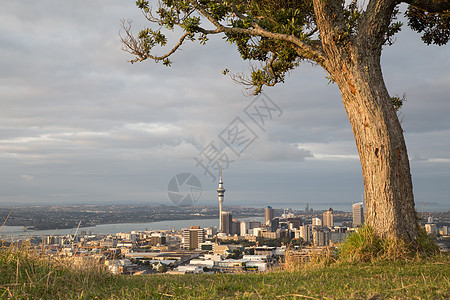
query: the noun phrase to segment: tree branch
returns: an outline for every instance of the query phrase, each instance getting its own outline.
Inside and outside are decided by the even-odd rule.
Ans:
[[[362,17],[360,24],[360,29],[358,33],[359,40],[365,42],[369,50],[371,47],[378,48],[381,52],[381,48],[385,41],[385,35],[388,28],[391,22],[391,18],[394,12],[395,8],[400,2],[399,0],[370,0],[365,12]]]
[[[213,24],[216,28],[216,30],[206,30],[202,29],[200,32],[207,34],[213,34],[221,32],[228,33],[251,35],[255,35],[268,38],[289,42],[295,45],[301,49],[303,56],[307,58],[315,61],[321,65],[326,59],[326,58],[320,48],[316,48],[304,42],[296,37],[291,35],[269,32],[258,26],[252,29],[238,28],[224,26],[203,8],[194,0],[190,0],[190,2],[194,7],[197,10]]]
[[[450,1],[448,0],[403,0],[402,2],[409,4],[414,7],[422,9],[432,13],[439,13],[447,11],[450,11]]]
[[[146,48],[144,44],[141,40],[134,37],[131,31],[131,25],[130,21],[127,26],[123,20],[122,27],[127,35],[124,37],[120,35],[121,40],[124,45],[123,50],[133,55],[138,56],[129,62],[133,63],[146,60],[148,58],[158,61],[163,60],[167,58],[175,52],[183,43],[186,38],[192,34],[188,32],[183,34],[180,38],[178,42],[170,51],[163,55],[159,56],[149,54],[149,52],[145,50]]]

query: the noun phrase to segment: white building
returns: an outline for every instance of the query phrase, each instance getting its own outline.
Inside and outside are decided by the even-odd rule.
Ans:
[[[245,236],[248,232],[248,223],[244,221],[241,221],[240,228],[240,234],[241,236]]]
[[[436,224],[425,224],[425,230],[428,234],[432,235],[430,234],[436,234],[437,232]]]
[[[322,220],[318,218],[314,217],[316,218],[312,218],[312,225],[315,226],[322,226]]]
[[[299,229],[295,231],[295,238],[301,238],[306,242],[310,242],[311,238],[311,228],[307,225],[303,225],[305,226],[300,226],[300,228]]]

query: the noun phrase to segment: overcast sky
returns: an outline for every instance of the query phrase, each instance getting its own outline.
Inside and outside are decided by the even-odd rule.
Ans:
[[[278,208],[304,208],[307,202],[314,209],[336,208],[350,211],[352,203],[360,201],[363,191],[361,169],[351,129],[336,85],[328,84],[325,72],[307,63],[293,71],[284,84],[265,89],[265,94],[258,98],[245,96],[243,88],[221,73],[224,68],[236,73],[248,71],[248,64],[240,59],[238,52],[219,37],[212,38],[205,47],[189,42],[173,58],[174,64],[169,68],[151,61],[133,64],[126,62],[133,57],[122,50],[119,35],[121,19],[134,19],[135,33],[145,23],[133,0],[97,0],[85,1],[65,0],[15,1],[0,0],[0,205],[84,203],[115,203],[172,204],[167,194],[169,179],[180,173],[192,173],[201,181],[203,192],[196,205],[217,205],[217,183],[193,158],[206,162],[214,145],[233,162],[224,165],[225,204],[261,207],[268,205]],[[408,95],[402,112],[403,124],[411,164],[417,210],[421,211],[425,201],[425,210],[449,210],[450,204],[450,47],[425,46],[418,35],[404,27],[394,46],[384,48],[382,63],[385,80],[391,95]],[[261,127],[245,113],[262,101],[274,108],[271,120],[267,119]],[[239,141],[239,148],[229,140],[229,133],[243,125],[249,135]],[[210,170],[215,177],[218,172],[211,163]]]

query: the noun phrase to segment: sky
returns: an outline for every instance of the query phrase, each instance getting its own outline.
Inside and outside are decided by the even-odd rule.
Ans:
[[[313,209],[337,209],[350,211],[352,203],[361,201],[363,190],[361,169],[353,136],[337,86],[328,82],[324,71],[307,63],[292,71],[283,83],[265,90],[260,97],[248,97],[244,88],[221,73],[225,68],[234,73],[248,72],[249,64],[241,59],[235,47],[224,42],[220,36],[214,37],[204,46],[189,41],[172,57],[173,65],[169,68],[153,61],[131,64],[132,56],[122,50],[119,33],[122,19],[132,19],[135,33],[147,24],[132,0],[100,0],[82,1],[68,0],[12,1],[0,0],[0,206],[35,204],[180,204],[168,196],[168,191],[176,192],[172,178],[198,178],[193,189],[183,184],[177,193],[195,192],[194,205],[217,205],[218,157],[222,157],[225,194],[224,205],[304,209],[307,202]],[[448,211],[450,203],[450,47],[426,46],[405,24],[393,46],[383,48],[382,63],[384,78],[391,95],[408,95],[401,115],[411,166],[417,211]],[[257,105],[266,107],[264,125],[252,112]],[[231,135],[244,130],[247,136]],[[177,35],[169,33],[172,43]]]

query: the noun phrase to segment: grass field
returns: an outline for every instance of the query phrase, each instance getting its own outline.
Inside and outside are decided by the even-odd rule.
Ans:
[[[329,266],[316,266],[293,271],[279,271],[262,274],[168,275],[149,275],[133,276],[111,275],[95,265],[81,270],[76,270],[65,263],[56,263],[35,257],[24,249],[14,250],[10,249],[3,250],[0,254],[0,296],[5,299],[179,299],[450,299],[450,259],[448,255],[435,257],[431,259],[418,259],[407,262],[397,261],[378,261],[374,263],[344,264],[336,263]]]

